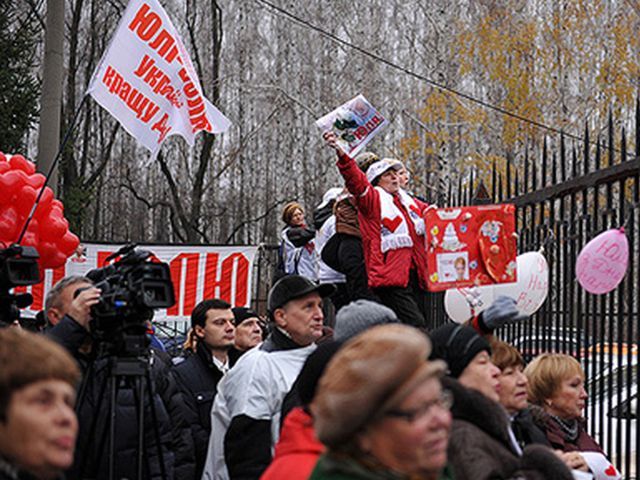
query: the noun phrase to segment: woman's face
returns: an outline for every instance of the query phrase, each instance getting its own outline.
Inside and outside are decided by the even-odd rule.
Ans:
[[[290,226],[295,227],[299,227],[304,225],[304,212],[300,209],[299,208],[294,211],[290,221]]]
[[[381,175],[378,179],[377,185],[382,188],[387,192],[391,194],[397,193],[400,187],[400,182],[397,170],[389,169]]]
[[[587,396],[582,375],[576,374],[564,379],[552,397],[546,400],[545,405],[545,410],[550,413],[566,420],[576,419],[582,416]]]
[[[430,378],[412,392],[395,410],[412,418],[391,415],[385,416],[362,434],[359,440],[362,449],[373,456],[387,468],[409,475],[415,475],[424,478],[436,478],[447,462],[447,448],[451,423],[451,414],[443,399],[440,379]]]
[[[498,378],[500,385],[499,394],[500,402],[510,415],[514,415],[527,407],[527,386],[528,382],[527,378],[524,374],[522,365],[508,366],[502,370]]]
[[[409,181],[409,174],[406,168],[403,166],[397,173],[399,181],[399,186],[404,189],[408,189],[407,188]]]
[[[483,350],[476,355],[463,371],[458,380],[463,386],[479,391],[487,397],[495,401],[499,401],[499,397],[500,383],[498,378],[500,374],[500,369],[492,363],[491,359],[488,352]]]
[[[72,465],[78,427],[77,418],[73,408],[75,401],[75,390],[65,381],[50,379],[37,381],[15,391],[12,395],[7,411],[6,422],[0,422],[0,453],[15,465],[41,478],[54,478]]]

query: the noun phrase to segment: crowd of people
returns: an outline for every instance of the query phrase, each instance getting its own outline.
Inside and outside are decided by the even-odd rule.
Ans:
[[[180,356],[171,359],[147,330],[148,320],[120,326],[123,343],[136,342],[136,358],[120,358],[105,350],[92,331],[93,308],[100,300],[101,291],[86,277],[66,277],[51,289],[45,302],[46,330],[38,335],[12,328],[0,330],[0,479],[134,479],[273,480],[426,479],[598,479],[607,455],[587,432],[582,415],[585,407],[584,371],[576,360],[563,354],[542,354],[526,365],[517,349],[493,336],[494,330],[508,323],[524,320],[512,298],[500,297],[480,315],[463,324],[450,323],[436,328],[426,324],[423,307],[426,293],[424,202],[407,191],[408,173],[400,162],[367,153],[353,159],[339,149],[330,133],[325,135],[327,143],[338,151],[337,165],[347,187],[330,189],[314,213],[313,227],[307,226],[302,205],[291,202],[284,209],[278,278],[269,291],[266,319],[251,310],[213,298],[203,299],[191,312],[191,327]],[[337,312],[330,327],[324,315],[328,303]],[[149,344],[140,344],[140,326]]]

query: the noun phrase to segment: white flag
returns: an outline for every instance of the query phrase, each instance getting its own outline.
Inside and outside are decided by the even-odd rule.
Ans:
[[[128,5],[114,35],[93,76],[87,92],[122,124],[124,128],[155,155],[166,137],[177,133],[193,146],[195,134],[202,130],[220,134],[228,129],[230,121],[204,97],[198,78],[184,46],[176,30],[161,5],[155,0],[131,0]]]

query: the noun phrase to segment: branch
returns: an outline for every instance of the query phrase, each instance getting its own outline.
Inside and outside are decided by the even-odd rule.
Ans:
[[[96,169],[87,180],[83,182],[83,188],[89,188],[97,179],[101,174],[105,168],[110,158],[113,145],[114,145],[117,134],[121,125],[117,121],[111,133],[111,134],[105,150],[102,155],[100,163]]]
[[[238,230],[244,226],[251,223],[261,220],[267,216],[275,208],[285,202],[283,200],[279,200],[272,205],[262,214],[252,219],[246,220],[237,225],[233,230],[224,243],[227,244],[232,240]]]

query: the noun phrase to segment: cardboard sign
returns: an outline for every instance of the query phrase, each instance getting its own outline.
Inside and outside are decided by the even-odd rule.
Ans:
[[[169,263],[176,301],[175,305],[167,309],[155,311],[154,321],[188,321],[195,305],[205,298],[218,298],[226,301],[234,306],[250,306],[251,299],[253,262],[258,247],[248,246],[221,247],[217,246],[202,246],[194,247],[178,245],[140,245],[140,249],[151,250],[161,261]],[[33,316],[44,307],[44,299],[53,285],[66,276],[75,275],[84,275],[90,270],[103,266],[106,257],[120,249],[120,245],[86,243],[63,266],[53,270],[45,270],[45,280],[34,286],[15,288],[16,293],[29,291],[34,297],[33,304],[26,310],[27,316]]]
[[[195,134],[203,130],[213,133],[225,132],[230,125],[229,120],[205,98],[193,65],[178,33],[162,7],[156,0],[130,0],[108,48],[97,67],[87,91],[97,102],[119,121],[126,130],[155,155],[166,137],[177,133],[193,146]]]
[[[324,132],[331,131],[336,135],[338,143],[344,152],[353,157],[358,154],[373,137],[381,131],[388,122],[366,99],[363,95],[359,95],[316,121],[316,125]]]
[[[510,204],[485,206],[429,209],[425,212],[428,279],[428,290],[433,291],[440,291],[448,289],[483,285],[515,282],[517,266],[516,259],[517,248],[515,235],[515,207]]]

